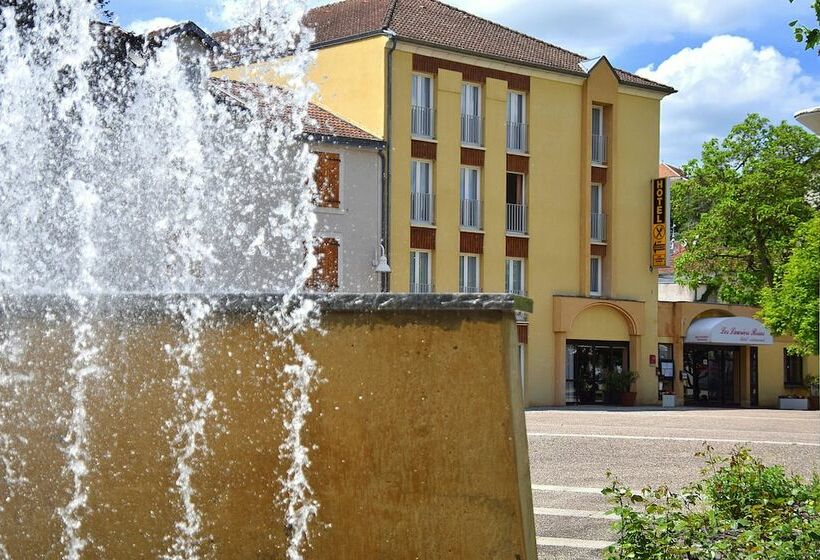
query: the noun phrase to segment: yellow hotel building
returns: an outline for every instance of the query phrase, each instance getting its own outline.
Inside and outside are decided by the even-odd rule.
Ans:
[[[658,342],[675,343],[676,371],[682,368],[685,329],[673,328],[670,318],[659,318],[657,271],[651,267],[652,182],[658,175],[661,100],[675,90],[613,67],[605,57],[591,60],[433,0],[348,0],[309,10],[305,21],[314,31],[315,62],[308,77],[319,87],[314,103],[386,142],[386,173],[382,204],[383,235],[392,271],[384,286],[392,292],[515,292],[532,298],[535,310],[521,320],[519,353],[526,406],[600,401],[600,391],[582,388],[576,374],[583,369],[618,369],[637,372],[637,403],[658,404]],[[277,84],[276,62],[261,61],[249,67],[218,70],[217,76]],[[235,30],[214,34],[218,41],[242,40]],[[680,405],[685,398],[681,382],[673,386]]]

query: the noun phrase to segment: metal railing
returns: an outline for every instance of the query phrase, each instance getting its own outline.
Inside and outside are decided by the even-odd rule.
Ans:
[[[526,123],[516,122],[507,122],[507,149],[512,151],[527,152],[527,127]]]
[[[528,295],[527,294],[526,290],[522,289],[507,289],[507,293],[526,297]]]
[[[607,164],[607,137],[603,135],[592,134],[592,164]]]
[[[433,209],[434,207],[434,195],[429,193],[411,192],[411,221],[417,223],[432,224],[434,217]]]
[[[465,285],[460,285],[459,288],[459,292],[462,293],[479,293],[480,291],[479,287],[477,286]]]
[[[606,214],[602,213],[591,213],[590,234],[591,241],[596,242],[602,242],[606,241]]]
[[[415,106],[412,106],[411,122],[412,135],[420,137],[430,138],[434,138],[434,121],[435,113],[433,107]]]
[[[460,223],[461,227],[476,229],[481,229],[482,225],[481,216],[481,201],[474,199],[461,199],[461,212]]]
[[[410,293],[433,293],[434,289],[433,284],[429,283],[425,284],[415,283],[410,283]]]
[[[519,233],[523,234],[527,232],[527,209],[526,205],[508,203],[506,206],[506,231],[514,233]]]
[[[482,116],[466,114],[461,114],[461,142],[465,144],[481,146],[482,142]]]

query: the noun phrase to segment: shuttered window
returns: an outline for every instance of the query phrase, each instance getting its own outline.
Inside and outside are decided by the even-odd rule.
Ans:
[[[315,203],[317,206],[330,208],[339,208],[340,204],[340,155],[336,153],[317,152],[318,159],[314,174],[314,179],[317,186],[317,196]]]
[[[324,238],[319,240],[314,250],[316,256],[318,260],[318,264],[307,283],[307,287],[312,290],[331,292],[338,290],[339,286],[339,241],[333,238]]]

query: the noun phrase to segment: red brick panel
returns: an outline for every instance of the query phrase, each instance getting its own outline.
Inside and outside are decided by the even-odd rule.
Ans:
[[[606,252],[607,246],[599,244],[591,244],[590,249],[590,254],[593,256],[606,257]]]
[[[412,249],[431,250],[429,251],[435,250],[436,242],[436,231],[434,228],[430,228],[411,226],[410,245]]]
[[[606,184],[607,180],[607,168],[592,166],[591,173],[592,177],[591,180],[593,183]]]
[[[435,160],[437,155],[437,147],[436,143],[416,140],[411,140],[411,155],[413,158],[420,159]]]
[[[528,258],[528,238],[510,236],[506,236],[506,256],[512,258]]]
[[[308,279],[307,284],[308,288],[321,291],[332,292],[337,290],[339,286],[339,271],[338,267],[339,259],[339,242],[333,238],[318,239],[314,251],[319,261],[318,266],[313,271],[312,276]]]
[[[476,232],[460,232],[460,252],[464,253],[483,254],[483,246],[484,234]]]
[[[529,174],[529,157],[511,154],[507,154],[507,171],[516,173],[525,174]]]
[[[528,324],[517,324],[518,342],[521,344],[528,344]]]
[[[482,150],[461,147],[461,164],[470,166],[481,167],[484,165],[484,160],[485,152]]]

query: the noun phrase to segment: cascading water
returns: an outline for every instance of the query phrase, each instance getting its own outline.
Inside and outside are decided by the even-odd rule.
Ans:
[[[258,321],[276,338],[276,351],[288,356],[290,365],[280,370],[287,435],[279,451],[290,465],[282,485],[290,560],[301,558],[309,522],[318,510],[307,481],[308,450],[302,438],[316,365],[298,344],[298,335],[315,326],[316,308],[299,294],[315,263],[310,251],[315,221],[309,187],[313,160],[300,136],[311,90],[304,82],[310,39],[300,20],[305,7],[298,1],[266,2],[235,0],[229,3],[233,14],[262,16],[250,30],[254,60],[289,56],[280,68],[282,88],[261,88],[252,98],[233,95],[230,85],[208,79],[209,63],[229,55],[237,66],[248,61],[247,54],[189,40],[147,40],[97,22],[93,2],[82,0],[33,0],[13,4],[0,0],[0,233],[0,291],[4,326],[0,380],[0,455],[7,495],[26,485],[25,442],[13,434],[5,412],[26,384],[37,383],[36,374],[14,357],[21,336],[14,329],[15,313],[5,300],[63,298],[71,333],[71,358],[61,390],[69,396],[62,415],[64,470],[69,493],[56,513],[62,524],[62,558],[80,559],[90,543],[82,525],[94,490],[88,475],[94,467],[89,441],[93,433],[86,393],[107,382],[109,374],[102,354],[111,337],[100,326],[100,305],[106,298],[145,294],[166,298],[165,314],[178,322],[176,342],[162,348],[178,372],[170,383],[177,412],[166,421],[169,450],[175,462],[173,493],[179,515],[174,527],[168,529],[164,559],[191,559],[212,556],[196,493],[197,467],[206,456],[209,427],[216,415],[215,396],[200,380],[204,343],[200,334],[211,318],[212,298],[225,294],[283,294],[274,308],[261,310]],[[0,558],[11,557],[0,540]]]

